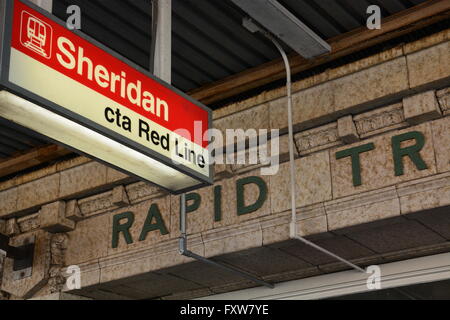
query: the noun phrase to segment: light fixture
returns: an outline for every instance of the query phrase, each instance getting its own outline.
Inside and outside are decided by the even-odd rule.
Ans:
[[[331,46],[303,23],[276,0],[231,0],[264,28],[280,39],[295,51],[305,58],[311,58],[331,51]]]
[[[122,171],[131,172],[138,177],[156,184],[164,188],[175,192],[197,187],[202,184],[197,180],[143,154],[79,124],[13,94],[7,91],[0,91],[0,118],[4,118],[29,129],[36,131],[55,141],[59,142],[65,145],[69,145],[73,148],[108,163]]]

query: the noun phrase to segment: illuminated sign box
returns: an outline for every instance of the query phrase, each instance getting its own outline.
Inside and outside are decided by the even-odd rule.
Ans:
[[[51,140],[97,159],[127,173],[156,184],[174,193],[181,193],[213,182],[213,171],[209,156],[207,131],[211,125],[211,110],[170,85],[156,78],[148,72],[80,32],[67,30],[64,23],[28,1],[20,0],[2,0],[0,4],[1,10],[1,66],[0,117],[45,135]]]

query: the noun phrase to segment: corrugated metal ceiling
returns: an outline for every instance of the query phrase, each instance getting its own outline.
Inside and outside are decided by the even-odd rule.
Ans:
[[[184,91],[188,91],[275,59],[279,57],[273,46],[261,35],[251,33],[240,25],[245,14],[229,0],[173,0],[173,85]],[[62,19],[66,19],[66,9],[68,5],[76,4],[82,8],[82,31],[115,50],[144,68],[148,68],[151,42],[151,0],[54,0],[54,14]],[[372,0],[368,1],[362,0],[278,0],[322,38],[328,39],[364,25],[367,17],[366,10],[370,3],[381,6],[383,18],[390,15],[425,1],[426,0]],[[0,120],[0,158],[6,158],[37,146],[45,144],[45,140],[36,134],[7,122]]]
[[[229,0],[173,0],[173,85],[184,91],[188,91],[275,59],[279,56],[272,44],[260,35],[251,33],[241,26],[241,22],[245,14]],[[149,56],[151,41],[151,0],[55,0],[53,13],[62,19],[67,18],[66,9],[68,4],[76,4],[81,7],[83,15],[83,31],[145,68],[149,67]],[[304,22],[322,38],[328,39],[366,24],[367,17],[366,10],[370,3],[380,5],[384,17],[413,6],[424,0],[380,0],[368,2],[364,0],[281,0],[280,2]]]

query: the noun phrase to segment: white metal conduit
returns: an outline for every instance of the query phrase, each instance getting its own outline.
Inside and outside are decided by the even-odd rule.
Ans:
[[[284,50],[277,40],[268,32],[260,28],[249,19],[244,19],[244,26],[252,32],[260,31],[276,46],[283,58],[286,68],[288,108],[289,148],[291,183],[291,198],[292,218],[290,228],[290,237],[299,240],[308,245],[340,261],[361,272],[365,273],[365,270],[302,237],[298,236],[296,230],[296,203],[295,180],[295,171],[293,137],[292,103],[291,72],[289,62],[286,54]],[[155,74],[164,80],[170,82],[171,61],[169,52],[171,51],[171,1],[152,0],[153,18],[158,22],[153,25],[153,36],[151,66]],[[196,254],[187,249],[187,236],[186,201],[185,194],[182,194],[180,208],[180,226],[181,236],[179,239],[179,250],[180,254],[228,271],[234,273],[263,286],[274,289],[274,285],[263,280],[253,275],[232,266],[214,261]]]
[[[197,260],[205,263],[225,270],[238,275],[242,277],[252,281],[260,285],[273,289],[274,285],[263,280],[251,274],[229,265],[221,263],[215,261],[201,256],[192,252],[187,249],[187,235],[186,231],[187,227],[186,214],[186,201],[185,194],[182,194],[181,197],[180,212],[181,216],[180,225],[181,236],[179,239],[179,252],[183,255]]]
[[[244,26],[253,32],[258,31],[262,32],[277,48],[282,56],[285,64],[286,72],[286,82],[288,105],[289,152],[290,164],[291,203],[291,211],[290,238],[298,240],[315,249],[344,263],[359,272],[366,273],[364,269],[341,257],[325,249],[302,237],[297,234],[296,199],[295,160],[294,156],[292,106],[292,90],[291,71],[289,61],[286,53],[278,41],[268,32],[260,28],[248,19],[244,19]],[[179,240],[179,248],[180,254],[229,271],[239,275],[254,282],[269,288],[274,288],[274,285],[266,282],[250,274],[228,265],[225,265],[198,255],[192,252],[187,249],[186,216],[186,205],[185,194],[181,194],[181,217],[180,226],[181,236]]]
[[[292,92],[291,69],[287,55],[284,49],[272,34],[262,29],[251,21],[250,19],[244,19],[243,25],[252,32],[259,31],[275,45],[282,57],[285,65],[286,73],[286,79],[287,97],[288,101],[287,106],[288,110],[288,127],[290,170],[291,201],[291,213],[290,236],[293,239],[299,240],[307,245],[312,247],[344,263],[359,272],[366,273],[364,269],[341,257],[325,249],[302,237],[297,234],[296,195],[296,190],[294,148],[292,109]]]

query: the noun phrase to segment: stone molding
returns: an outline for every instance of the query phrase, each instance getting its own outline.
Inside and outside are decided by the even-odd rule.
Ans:
[[[52,237],[50,246],[51,246],[50,252],[51,254],[51,262],[49,273],[49,278],[48,282],[47,287],[49,294],[60,292],[63,288],[66,281],[63,272],[63,268],[65,265],[65,254],[68,244],[68,238],[67,234],[61,233],[59,234],[54,234]]]
[[[450,87],[437,91],[437,96],[440,106],[441,109],[444,115],[449,115],[450,113]]]
[[[154,271],[159,272],[167,268],[192,261],[191,259],[181,256],[178,251],[178,239],[172,239],[146,248],[136,249],[87,262],[80,265],[82,272],[83,286],[90,286]],[[267,216],[236,225],[216,229],[189,236],[189,249],[201,255],[210,257],[247,249],[255,246],[270,245],[271,243],[264,240],[263,232],[282,225],[287,231],[290,221],[290,211],[273,216]],[[311,218],[320,217],[324,213],[329,216],[349,211],[354,211],[358,208],[372,208],[378,205],[386,209],[395,208],[395,215],[387,214],[385,218],[400,216],[399,197],[412,193],[411,186],[406,185],[400,188],[390,187],[340,199],[326,202],[325,204],[315,205],[299,208],[297,216],[300,225]],[[437,181],[437,186],[449,186],[449,173],[426,178],[419,182],[415,181],[408,184],[414,185],[414,191],[418,194],[424,190],[433,189],[433,181]],[[342,264],[334,262],[320,266],[320,270],[315,267],[300,270],[302,275],[306,276],[323,272],[330,272],[346,268]],[[271,276],[265,280],[279,281],[298,278],[300,274],[288,272]],[[384,254],[358,259],[353,262],[363,265],[378,261],[388,256]],[[403,250],[399,252],[390,252],[389,256],[397,256],[406,254],[410,256],[419,255],[417,250]],[[335,226],[329,224],[327,231],[339,234],[346,234],[349,230],[341,229],[334,229]],[[289,233],[285,232],[276,242],[289,241]],[[216,251],[216,246],[226,249]],[[369,218],[364,223],[374,220]],[[227,285],[224,291],[229,291]],[[368,215],[374,213],[369,210]],[[421,183],[425,189],[420,188]],[[220,290],[218,287],[213,290]]]
[[[322,73],[307,78],[297,82],[293,83],[293,92],[296,93],[301,90],[309,88],[325,82],[345,76],[377,65],[402,56],[414,53],[450,40],[450,29],[448,29],[437,33],[407,44],[398,46],[393,48],[355,62],[333,69],[329,69]],[[249,108],[275,100],[285,96],[285,87],[265,92],[253,97],[230,105],[213,112],[214,119],[219,119],[240,112]]]
[[[398,129],[408,126],[405,120],[402,103],[395,104],[380,108],[364,113],[354,116],[353,120],[354,119],[358,134],[362,138],[366,138],[389,131],[389,130]]]
[[[334,147],[343,143],[339,140],[338,130],[338,126],[336,122],[328,125],[322,126],[312,129],[301,132],[294,135],[295,142],[301,156],[306,155],[315,152]]]

